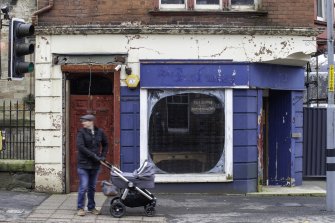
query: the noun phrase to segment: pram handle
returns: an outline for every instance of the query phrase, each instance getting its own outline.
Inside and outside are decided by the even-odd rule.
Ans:
[[[106,167],[110,169],[112,168],[112,164],[108,163],[110,162],[104,161],[100,161],[101,164]]]
[[[109,169],[113,171],[115,171],[119,173],[122,173],[122,171],[116,167],[112,165],[112,164],[105,160],[106,161],[100,161],[100,163]]]

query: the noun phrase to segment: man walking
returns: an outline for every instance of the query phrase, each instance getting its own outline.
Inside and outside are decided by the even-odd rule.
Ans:
[[[80,120],[83,126],[78,132],[77,137],[77,141],[78,159],[77,168],[79,180],[78,196],[77,205],[78,211],[77,216],[85,216],[85,209],[84,211],[86,192],[87,194],[88,202],[87,206],[88,212],[91,212],[92,214],[99,215],[100,211],[96,209],[94,197],[95,195],[96,183],[98,178],[100,166],[100,162],[105,160],[106,155],[108,150],[108,141],[106,136],[102,129],[96,127],[94,124],[95,117],[89,114],[81,117]]]

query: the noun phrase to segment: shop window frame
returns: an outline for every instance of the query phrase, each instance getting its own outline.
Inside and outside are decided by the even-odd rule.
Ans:
[[[165,174],[156,174],[155,181],[163,183],[184,182],[229,182],[233,181],[233,89],[224,89],[224,101],[225,129],[224,152],[224,173],[198,173],[176,174],[167,173]],[[149,126],[150,114],[148,101],[149,91],[148,89],[140,89],[140,145],[140,161],[141,163],[148,159],[149,155],[149,145],[148,141],[149,135]]]

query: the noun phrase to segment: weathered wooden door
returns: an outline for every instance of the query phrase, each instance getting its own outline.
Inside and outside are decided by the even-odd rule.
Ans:
[[[270,185],[289,185],[292,177],[291,170],[292,168],[291,163],[292,147],[291,140],[292,110],[291,112],[292,107],[291,92],[289,91],[276,91],[272,90],[274,91],[270,91],[269,104],[269,155],[269,168],[268,172],[269,182]]]
[[[80,95],[71,95],[70,98],[70,191],[78,191],[77,161],[77,157],[76,138],[78,130],[82,127],[80,121],[80,117],[85,114],[91,109],[96,117],[95,124],[98,128],[102,128],[107,136],[109,143],[109,150],[107,154],[106,160],[110,162],[114,162],[116,154],[113,154],[114,150],[113,149],[114,142],[113,138],[114,128],[114,122],[113,95],[93,95],[91,99],[89,100],[88,96]],[[106,180],[110,178],[110,174],[108,169],[102,166],[97,185],[97,191],[101,191],[100,183],[102,180]]]

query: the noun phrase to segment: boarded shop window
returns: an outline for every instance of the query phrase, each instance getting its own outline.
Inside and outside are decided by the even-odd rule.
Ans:
[[[158,173],[220,173],[224,172],[224,148],[225,134],[224,91],[206,90],[181,91],[165,90],[151,90],[149,93],[149,142],[148,140],[150,157],[155,164]]]

